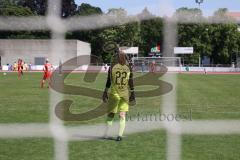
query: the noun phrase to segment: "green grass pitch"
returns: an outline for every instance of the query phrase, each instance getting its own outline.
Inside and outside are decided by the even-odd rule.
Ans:
[[[177,74],[177,105],[179,113],[188,113],[191,109],[192,115],[192,119],[208,119],[212,120],[217,119],[240,119],[240,93],[239,95],[240,87],[239,75],[211,75],[189,74]],[[26,73],[22,79],[18,81],[16,73],[7,73],[7,75],[0,74],[0,123],[47,123],[49,120],[49,97],[47,88],[41,89],[39,84],[43,73]],[[166,133],[163,129],[154,131],[129,135],[121,142],[99,140],[79,141],[71,141],[69,144],[69,154],[70,160],[86,159],[107,160],[129,159],[148,160],[156,159],[166,160]],[[185,160],[240,160],[240,135],[182,135],[182,159]],[[22,139],[0,139],[0,160],[52,160],[54,156],[54,146],[53,139],[43,138],[26,138]],[[134,115],[137,113],[145,114],[159,112],[159,107],[162,101],[161,97],[143,98],[137,98],[137,106],[130,108],[130,115]],[[74,85],[82,85],[101,90],[103,90],[106,78],[106,74],[99,74],[96,81],[90,84],[83,81],[83,74],[72,74],[66,79],[66,83]],[[64,97],[74,100],[74,104],[71,108],[73,112],[81,112],[95,106],[101,102],[101,99],[88,98],[80,96],[67,95]],[[87,122],[67,122],[66,125],[77,125],[99,123],[104,123],[104,116]],[[153,86],[143,86],[135,88],[138,90],[143,90],[151,88]],[[141,74],[136,75],[141,77]]]

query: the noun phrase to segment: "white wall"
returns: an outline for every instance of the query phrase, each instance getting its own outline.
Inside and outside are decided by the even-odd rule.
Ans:
[[[55,62],[55,65],[58,65],[61,59],[62,63],[66,60],[70,59],[77,56],[80,53],[82,53],[90,55],[91,53],[91,48],[89,43],[83,42],[76,40],[64,40],[65,46],[63,47],[65,51],[62,51],[62,54],[53,54],[59,56],[55,57],[50,57],[51,48],[52,42],[56,43],[57,47],[61,48],[63,46],[58,46],[58,40],[49,40],[27,39],[13,39],[15,40],[7,39],[1,39],[0,42],[0,51],[1,61],[2,65],[11,64],[12,64],[17,61],[18,57],[19,58],[23,59],[26,63],[30,63],[34,64],[34,61],[35,57],[41,57],[50,58],[50,61]]]

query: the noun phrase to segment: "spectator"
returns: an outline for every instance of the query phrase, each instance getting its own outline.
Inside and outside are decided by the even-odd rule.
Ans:
[[[31,61],[28,66],[28,70],[31,70],[31,65],[32,67]]]
[[[24,63],[23,67],[24,65],[24,70],[26,70],[27,72],[28,68],[28,64],[24,62]]]
[[[142,72],[144,72],[145,68],[145,62],[143,61],[142,60],[141,67]]]
[[[17,71],[17,68],[18,66],[16,62],[14,62],[13,66],[13,70],[16,71]]]

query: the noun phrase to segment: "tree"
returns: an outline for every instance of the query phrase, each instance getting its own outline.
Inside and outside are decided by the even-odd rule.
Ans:
[[[105,28],[99,35],[102,42],[104,42],[104,46],[105,45],[110,42],[114,44],[115,44],[115,48],[111,48],[113,49],[108,52],[104,52],[103,50],[103,57],[105,61],[109,61],[111,56],[115,50],[116,51],[118,48],[116,47],[127,47],[138,46],[139,42],[140,42],[139,25],[137,22],[132,22],[127,24],[111,27]]]
[[[12,2],[14,1],[7,0],[3,0],[3,2],[0,6],[0,15],[3,16],[29,16],[34,15],[29,8],[25,7],[18,6],[14,3]]]
[[[99,35],[102,31],[102,29],[95,29],[97,30],[92,30],[78,31],[68,32],[66,36],[66,38],[71,39],[76,39],[84,41],[91,43],[91,50],[92,54],[97,56],[101,56],[103,43],[100,38]],[[76,12],[75,11],[75,16],[86,16],[100,14],[98,15],[103,14],[102,10],[98,7],[92,6],[91,5],[86,3],[82,3],[78,8]]]
[[[240,34],[237,30],[238,25],[234,24],[213,24],[209,25],[205,24],[179,24],[178,27],[178,46],[187,47],[189,47],[193,46],[194,48],[194,54],[192,55],[185,55],[184,58],[187,62],[188,63],[198,63],[198,58],[199,54],[203,59],[203,55],[204,56],[210,57],[211,63],[218,64],[230,64],[232,60],[233,61],[235,57],[236,51],[238,48],[239,34]]]
[[[17,4],[20,6],[27,7],[31,9],[32,11],[33,12],[38,15],[42,15],[42,16],[46,15],[47,9],[47,0],[17,0]],[[61,16],[65,18],[71,16],[73,16],[75,14],[77,7],[74,0],[62,0],[62,11]]]
[[[147,56],[147,55],[150,51],[152,47],[155,47],[158,43],[163,44],[163,22],[162,18],[156,17],[155,18],[148,20],[141,21],[140,26],[140,35],[141,37],[140,52],[143,56]]]
[[[211,58],[212,59],[214,63],[227,64],[229,64],[235,59],[236,55],[236,50],[238,50],[239,44],[238,46],[239,37],[238,26],[235,22],[235,20],[227,15],[228,9],[226,8],[219,8],[216,12],[215,10],[213,17],[210,18],[213,20],[218,20],[218,22],[224,22],[221,24],[217,24],[211,25],[215,27],[214,28],[212,32],[212,43],[213,52]]]
[[[69,17],[75,15],[77,7],[77,6],[74,0],[62,0],[62,17]]]
[[[37,15],[42,15],[43,17],[46,13],[47,7],[47,0],[17,0],[17,5],[20,6],[27,7],[31,9],[31,11]]]
[[[110,15],[115,15],[117,17],[127,17],[127,11],[122,8],[111,8],[109,9],[107,14]]]
[[[82,3],[78,8],[76,12],[76,15],[86,16],[91,15],[97,14],[101,14],[103,13],[101,9],[102,8],[91,6],[91,5],[86,3]]]
[[[149,11],[147,7],[145,7],[140,14],[136,15],[140,18],[139,19],[149,18],[150,17],[154,17],[154,15]]]
[[[16,2],[15,4],[14,1],[8,0],[4,0],[2,4],[0,6],[0,15],[3,16],[25,16],[23,17],[29,16],[33,16],[35,15],[30,9],[26,7],[18,6]],[[43,39],[50,38],[50,33],[47,31],[1,31],[0,34],[0,38],[5,39],[3,38],[12,39],[40,39],[45,38]]]
[[[193,47],[194,49],[194,54],[192,55],[181,55],[187,63],[197,64],[199,60],[199,56],[203,58],[203,56],[207,56],[210,57],[212,52],[211,41],[211,37],[209,33],[212,31],[211,25],[203,24],[178,24],[178,46],[183,47]]]
[[[178,19],[179,22],[192,22],[194,20],[197,22],[205,20],[204,19],[202,15],[202,11],[200,9],[196,8],[191,8],[183,7],[178,9],[177,9],[175,13],[174,12],[174,16],[177,20]]]
[[[228,9],[226,8],[219,8],[219,9],[215,11],[212,17],[210,17],[210,19],[211,21],[219,23],[219,22],[226,23],[231,23],[235,22],[235,19],[234,18],[227,15]]]
[[[99,36],[104,45],[105,45],[110,42],[113,44],[115,44],[115,49],[114,47],[111,51],[107,52],[105,51],[107,50],[103,50],[103,59],[108,62],[109,62],[112,55],[114,51],[114,48],[115,50],[119,49],[116,47],[128,47],[137,46],[139,45],[141,41],[140,32],[140,24],[138,21],[137,16],[135,20],[135,22],[132,22],[116,26],[108,27],[104,29],[103,30],[100,34]],[[115,18],[112,19],[114,20],[117,22],[118,22],[125,19],[129,18],[126,11],[124,9],[120,8],[111,8],[113,9],[109,9],[107,15],[108,15]]]
[[[1,0],[1,2],[0,7],[3,8],[5,6],[15,5],[14,0]]]
[[[227,8],[219,8],[218,10],[214,12],[214,17],[223,17],[228,16],[225,14],[229,11],[228,10]]]
[[[212,33],[213,36],[212,41],[213,52],[211,58],[213,59],[214,63],[226,64],[230,64],[234,57],[235,57],[236,51],[239,47],[238,43],[239,39],[239,33],[237,30],[238,26],[235,24],[215,24],[214,26],[215,28],[213,32]]]
[[[182,21],[178,24],[178,46],[187,47],[194,47],[194,55],[184,55],[184,59],[189,63],[198,63],[198,57],[201,56],[201,57],[205,56],[210,57],[211,63],[220,64],[230,64],[233,59],[234,59],[236,51],[238,47],[238,42],[239,32],[237,32],[237,24],[233,23],[234,22],[231,18],[227,16],[227,9],[221,8],[214,12],[214,16],[210,17],[209,20],[212,21],[218,20],[218,23],[214,24],[194,23],[181,23]],[[196,9],[181,8],[176,11],[175,15],[179,16],[186,11],[191,12],[193,13],[184,17],[186,18],[194,18],[201,17],[201,12]],[[225,22],[220,24],[221,21]]]

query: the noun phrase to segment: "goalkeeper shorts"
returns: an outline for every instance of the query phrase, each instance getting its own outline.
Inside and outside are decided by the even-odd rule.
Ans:
[[[128,112],[129,108],[129,106],[127,96],[126,97],[122,97],[118,94],[117,93],[113,94],[110,93],[109,97],[108,106],[109,112],[113,113],[122,112]]]

